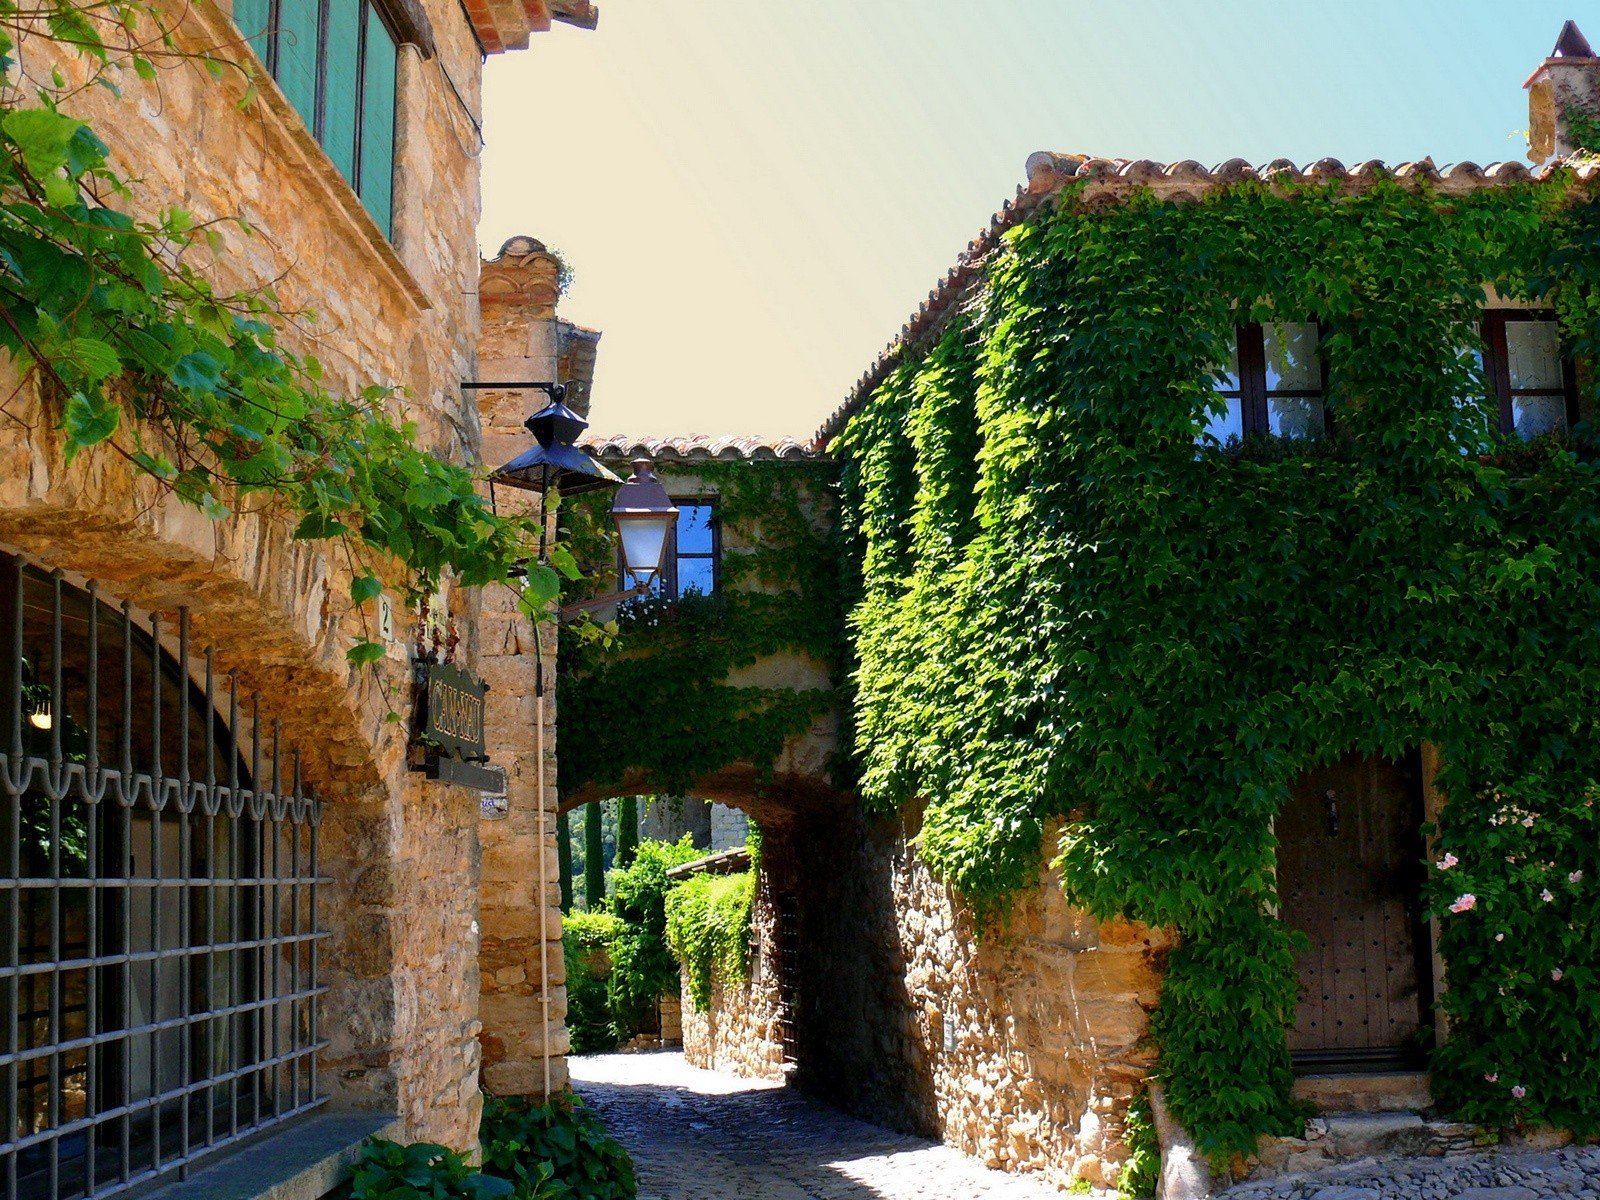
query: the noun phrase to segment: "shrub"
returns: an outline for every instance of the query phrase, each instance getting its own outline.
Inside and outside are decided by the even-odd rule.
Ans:
[[[641,1029],[661,995],[678,991],[679,965],[666,939],[666,896],[673,886],[665,874],[668,869],[697,859],[701,854],[688,834],[677,842],[641,841],[633,863],[627,869],[613,871],[608,878],[612,914],[623,923],[611,949],[612,970],[607,983],[607,994],[618,1037],[625,1038]]]
[[[405,1145],[381,1139],[370,1139],[361,1147],[352,1181],[351,1200],[495,1200],[518,1195],[513,1185],[504,1179],[475,1171],[456,1153],[442,1146],[429,1143]]]
[[[623,928],[623,922],[616,917],[604,912],[575,912],[563,916],[563,944],[565,957],[568,1001],[567,1021],[573,1053],[584,1054],[614,1049],[619,1037],[608,996],[607,980],[611,974],[615,942]]]
[[[515,1190],[497,1194],[514,1196],[516,1200],[634,1200],[637,1192],[633,1163],[626,1149],[608,1135],[600,1118],[575,1095],[566,1094],[543,1106],[524,1100],[486,1096],[480,1133],[485,1173],[511,1185]]]

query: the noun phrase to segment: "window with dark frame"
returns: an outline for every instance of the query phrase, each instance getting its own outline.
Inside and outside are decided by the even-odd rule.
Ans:
[[[318,1106],[318,950],[317,801],[301,792],[296,756],[280,747],[276,724],[261,714],[259,696],[240,697],[237,675],[219,676],[210,650],[191,658],[186,610],[172,623],[135,621],[130,611],[0,552],[0,1129],[0,1180],[15,1200],[97,1200],[174,1172],[202,1156]]]
[[[1554,313],[1547,310],[1486,309],[1482,319],[1483,369],[1492,399],[1498,403],[1500,433],[1516,434],[1526,439],[1569,430],[1578,421],[1578,402],[1575,372],[1571,359],[1563,355],[1560,343],[1559,325]]]
[[[398,37],[382,10],[368,0],[234,0],[234,19],[267,69],[386,235],[391,236]]]
[[[1201,439],[1223,444],[1250,434],[1267,434],[1289,438],[1317,438],[1326,431],[1327,370],[1320,351],[1321,331],[1315,322],[1244,323],[1236,327],[1229,363],[1215,389],[1225,404],[1223,413],[1211,413]]]
[[[692,499],[674,498],[672,502],[679,512],[675,526],[668,539],[663,570],[652,583],[650,595],[675,600],[692,593],[708,596],[716,594],[720,581],[720,524],[715,501],[701,496]],[[624,588],[631,584],[622,568],[619,551],[618,571]]]

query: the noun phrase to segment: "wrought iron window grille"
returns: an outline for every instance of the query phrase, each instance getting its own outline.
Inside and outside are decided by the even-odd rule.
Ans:
[[[191,658],[189,612],[178,610],[175,655],[164,649],[162,616],[136,621],[131,604],[107,605],[92,582],[82,589],[0,551],[0,846],[0,1177],[14,1200],[96,1200],[186,1169],[204,1155],[320,1106],[316,1055],[325,1044],[318,1027],[320,929],[317,924],[319,802],[302,787],[298,752],[285,765],[280,722],[263,717],[259,692],[242,698],[237,670],[225,673],[226,713],[219,711],[217,664],[212,647]]]

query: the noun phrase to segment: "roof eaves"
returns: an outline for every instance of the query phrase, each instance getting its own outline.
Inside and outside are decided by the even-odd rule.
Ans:
[[[1072,183],[1083,181],[1098,199],[1121,200],[1146,190],[1174,200],[1195,199],[1200,193],[1253,180],[1286,185],[1309,183],[1339,184],[1358,189],[1389,179],[1411,184],[1431,183],[1447,194],[1462,194],[1485,187],[1502,186],[1543,178],[1562,165],[1570,165],[1585,182],[1600,177],[1600,166],[1593,162],[1549,163],[1534,171],[1519,162],[1496,162],[1484,167],[1469,161],[1438,168],[1430,158],[1390,165],[1372,159],[1350,168],[1331,156],[1302,167],[1285,158],[1257,166],[1237,157],[1209,169],[1193,159],[1167,163],[1145,160],[1115,159],[1079,154],[1042,151],[1030,155],[1025,164],[1027,182],[965,249],[954,265],[817,431],[808,446],[820,454],[859,407],[896,366],[904,352],[938,327],[977,276],[980,265],[1006,232]]]

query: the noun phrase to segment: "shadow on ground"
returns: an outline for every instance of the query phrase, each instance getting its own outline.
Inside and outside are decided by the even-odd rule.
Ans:
[[[895,1132],[849,1117],[782,1085],[737,1079],[687,1066],[678,1052],[596,1056],[571,1060],[574,1087],[603,1117],[613,1135],[631,1150],[640,1176],[639,1200],[702,1200],[713,1197],[765,1200],[1051,1200],[1061,1194],[1041,1180],[986,1170],[976,1161],[927,1139]]]

